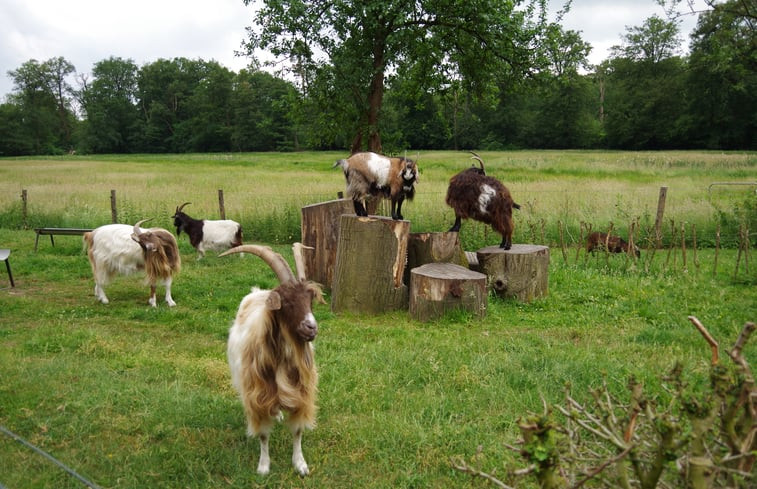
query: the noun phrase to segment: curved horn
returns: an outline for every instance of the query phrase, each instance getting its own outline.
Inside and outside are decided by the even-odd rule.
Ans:
[[[485,174],[484,162],[480,156],[474,152],[470,152],[473,156],[470,158],[477,160],[479,163],[482,171]]]
[[[149,218],[138,221],[134,226],[133,229],[133,234],[137,236],[141,235],[140,226],[141,224],[152,219],[153,218]]]
[[[177,207],[176,213],[181,212],[185,206],[191,204],[191,202],[186,202],[182,204],[180,205],[182,206]]]
[[[225,256],[234,253],[238,253],[242,252],[254,254],[258,256],[266,262],[276,274],[281,284],[296,281],[295,276],[286,260],[279,254],[273,251],[270,247],[255,245],[242,245],[229,249],[218,256]]]

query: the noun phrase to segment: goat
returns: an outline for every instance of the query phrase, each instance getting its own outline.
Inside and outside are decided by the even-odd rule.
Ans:
[[[283,257],[268,247],[253,245],[243,245],[224,252],[220,256],[242,252],[255,254],[264,260],[276,274],[280,283],[274,290],[253,289],[241,302],[234,322],[230,329],[227,350],[232,382],[240,397],[246,415],[248,436],[258,436],[260,440],[260,455],[257,471],[263,476],[270,470],[269,439],[275,420],[281,418],[281,410],[289,413],[286,422],[293,435],[292,463],[296,471],[303,476],[308,474],[308,467],[302,452],[301,441],[304,428],[312,429],[315,424],[318,372],[315,364],[312,343],[319,329],[312,311],[312,303],[315,299],[324,304],[321,286],[306,280],[299,270],[297,279]]]
[[[387,157],[370,152],[354,153],[349,158],[338,160],[333,166],[341,166],[346,180],[346,195],[352,198],[356,215],[361,216],[368,216],[364,201],[368,196],[380,196],[391,199],[391,215],[393,220],[402,220],[401,207],[405,199],[412,200],[415,194],[415,188],[419,175],[416,161],[403,157]]]
[[[455,211],[455,221],[449,232],[459,232],[461,225],[461,220],[469,218],[488,224],[503,237],[500,247],[506,250],[510,249],[512,245],[512,235],[514,227],[512,216],[512,208],[520,209],[519,205],[514,202],[508,189],[497,179],[486,175],[483,160],[474,153],[472,159],[476,159],[480,163],[480,168],[473,167],[463,170],[450,179],[445,201]]]
[[[242,244],[242,229],[240,224],[232,220],[200,220],[192,218],[181,210],[191,202],[186,202],[176,208],[175,214],[172,216],[178,237],[183,230],[189,237],[190,243],[198,251],[198,259],[204,257],[206,250],[222,251]]]
[[[165,300],[171,308],[176,305],[171,295],[172,278],[181,270],[181,261],[176,240],[170,232],[161,228],[141,229],[140,225],[147,220],[141,220],[133,226],[122,224],[112,224],[101,226],[83,235],[83,241],[86,247],[95,282],[94,295],[103,304],[109,304],[104,288],[116,274],[129,275],[144,269],[146,276],[146,280],[150,285],[149,305],[156,307],[156,284],[160,282],[166,287]]]
[[[629,252],[629,243],[618,236],[610,235],[599,232],[592,232],[587,239],[587,253],[592,252],[597,249],[602,250],[606,250],[613,253]],[[634,245],[633,248],[634,255],[638,258],[640,257],[640,251],[638,247]]]

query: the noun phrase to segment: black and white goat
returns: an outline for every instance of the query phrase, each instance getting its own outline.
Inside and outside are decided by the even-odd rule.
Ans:
[[[314,358],[312,343],[318,331],[318,326],[312,311],[312,301],[324,302],[320,286],[306,280],[298,266],[297,278],[283,257],[269,248],[255,245],[243,245],[224,252],[220,256],[242,252],[256,254],[269,265],[277,276],[280,284],[272,290],[253,289],[241,302],[234,322],[229,331],[227,353],[232,383],[240,396],[247,422],[247,434],[260,438],[260,455],[257,471],[264,476],[270,471],[269,438],[274,424],[284,410],[288,415],[286,422],[293,435],[292,464],[300,475],[307,475],[309,470],[302,452],[301,440],[304,429],[313,427],[315,423],[318,374]]]
[[[403,157],[388,157],[369,152],[354,153],[349,158],[338,160],[334,165],[342,168],[346,181],[346,193],[348,197],[352,198],[356,214],[360,216],[368,216],[364,201],[369,196],[378,196],[391,199],[391,215],[393,220],[402,220],[401,208],[405,199],[412,200],[415,194],[415,186],[418,181],[418,169],[416,161]]]
[[[129,275],[145,270],[146,280],[150,285],[149,305],[156,307],[156,284],[161,283],[166,286],[165,300],[170,307],[177,305],[170,294],[173,277],[180,271],[181,261],[176,240],[172,233],[162,228],[143,229],[139,227],[146,220],[141,220],[134,225],[114,224],[105,225],[83,234],[83,240],[86,247],[95,282],[94,295],[103,304],[109,304],[104,288],[116,274]]]
[[[514,228],[512,217],[512,208],[520,209],[519,205],[514,202],[508,189],[498,179],[486,175],[483,160],[473,152],[473,158],[479,162],[480,168],[472,167],[462,171],[451,178],[448,188],[445,201],[455,211],[455,222],[449,231],[454,232],[459,232],[462,218],[470,218],[488,224],[503,237],[500,247],[506,250],[510,249],[512,245],[512,235]]]
[[[172,216],[178,237],[184,231],[188,235],[192,246],[197,250],[199,259],[203,258],[206,250],[222,251],[242,244],[242,229],[240,224],[232,220],[200,220],[192,218],[181,210],[191,202],[186,202],[176,208],[176,213]]]

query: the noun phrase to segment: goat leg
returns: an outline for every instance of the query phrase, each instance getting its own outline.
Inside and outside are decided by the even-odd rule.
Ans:
[[[353,199],[353,203],[356,215],[358,216],[362,216],[364,217],[368,215],[367,211],[363,204],[358,200]]]
[[[303,454],[301,445],[302,437],[302,429],[296,429],[293,434],[293,445],[292,462],[294,467],[298,474],[304,476],[308,474],[309,470]]]
[[[461,225],[461,217],[458,215],[456,215],[455,221],[453,225],[449,230],[448,232],[459,232]]]
[[[404,200],[404,197],[400,197],[396,200],[392,199],[392,220],[403,220],[403,215],[402,217],[401,210],[402,204]],[[396,212],[394,211],[396,206]]]
[[[257,470],[258,474],[262,475],[266,475],[269,473],[270,469],[269,442],[269,437],[268,433],[259,433],[260,447],[260,456],[258,465]]]

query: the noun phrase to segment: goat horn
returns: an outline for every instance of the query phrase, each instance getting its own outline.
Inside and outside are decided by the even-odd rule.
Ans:
[[[297,281],[295,276],[286,260],[279,254],[273,251],[270,247],[255,245],[242,245],[229,249],[218,256],[225,256],[234,253],[239,253],[241,252],[254,254],[258,256],[266,262],[276,274],[281,284]]]
[[[186,202],[181,205],[182,206],[177,207],[176,213],[177,211],[177,213],[182,211],[185,206],[191,204],[191,202]]]
[[[133,234],[137,236],[141,234],[140,227],[141,224],[152,219],[153,218],[149,218],[138,221],[136,224],[135,223],[133,230]]]
[[[469,152],[473,155],[471,159],[474,159],[478,161],[480,165],[482,171],[485,173],[484,163],[482,159],[479,155],[474,152]]]

